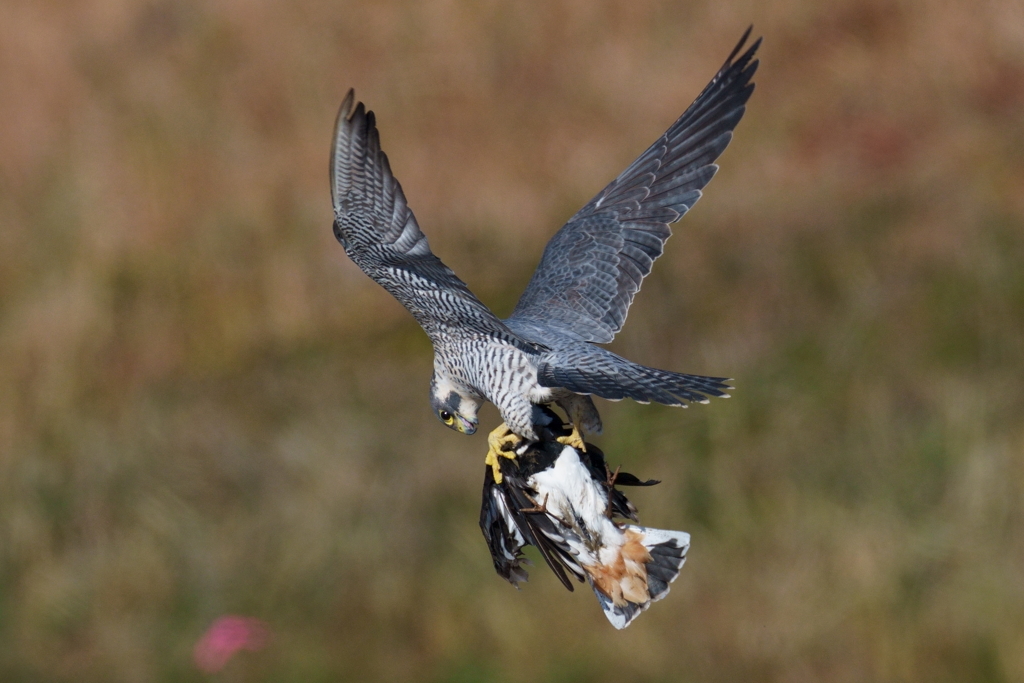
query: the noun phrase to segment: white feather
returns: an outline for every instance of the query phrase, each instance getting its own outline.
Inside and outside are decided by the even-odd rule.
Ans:
[[[531,476],[528,483],[537,493],[537,501],[566,528],[577,532],[568,535],[566,540],[583,565],[606,564],[614,561],[624,541],[624,533],[607,515],[608,498],[606,493],[593,478],[574,448],[566,445],[552,467]],[[587,543],[588,539],[597,543]]]

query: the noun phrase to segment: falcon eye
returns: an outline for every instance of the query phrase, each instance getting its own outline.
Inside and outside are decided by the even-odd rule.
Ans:
[[[441,410],[440,415],[441,419],[446,423],[451,423],[453,419],[452,414],[447,411]]]

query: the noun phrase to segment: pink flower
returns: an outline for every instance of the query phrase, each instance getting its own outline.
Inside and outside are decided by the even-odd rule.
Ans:
[[[205,673],[215,673],[221,670],[236,652],[243,649],[251,651],[261,650],[268,644],[271,634],[269,626],[264,621],[254,618],[230,615],[226,615],[216,619],[196,644],[194,648],[193,657],[196,666]]]

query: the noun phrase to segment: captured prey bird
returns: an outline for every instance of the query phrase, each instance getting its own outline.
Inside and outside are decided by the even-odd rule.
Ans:
[[[631,302],[671,233],[669,225],[679,220],[697,201],[719,167],[714,163],[729,143],[755,85],[750,83],[759,63],[753,58],[761,39],[741,53],[751,32],[749,28],[716,75],[677,121],[609,185],[567,221],[547,244],[539,265],[510,317],[503,321],[493,314],[431,250],[382,149],[374,115],[349,92],[337,116],[330,165],[335,235],[353,261],[410,311],[431,339],[435,355],[429,402],[442,423],[467,435],[477,431],[479,407],[488,400],[498,408],[504,423],[490,434],[487,460],[498,483],[502,478],[498,457],[515,458],[515,444],[537,440],[542,406],[555,403],[565,411],[574,429],[564,441],[583,451],[583,434],[601,432],[601,419],[590,396],[683,406],[690,402],[708,403],[708,397],[727,397],[727,379],[678,373],[639,365],[596,345],[610,343],[623,325]]]
[[[486,468],[480,524],[498,574],[517,587],[527,579],[523,547],[532,544],[567,589],[574,590],[570,578],[589,582],[607,618],[617,630],[626,627],[653,602],[665,597],[685,561],[690,539],[688,533],[639,527],[636,509],[616,486],[649,486],[659,482],[653,480],[644,482],[627,473],[609,470],[602,452],[590,443],[584,452],[558,442],[557,432],[569,433],[553,415],[550,428],[557,436],[519,445],[516,458],[499,460],[503,481],[496,481],[491,468]],[[627,519],[638,524],[618,523],[614,518]]]

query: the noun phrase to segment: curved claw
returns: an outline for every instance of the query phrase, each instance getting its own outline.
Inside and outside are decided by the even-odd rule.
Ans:
[[[556,441],[561,444],[570,446],[581,452],[586,452],[586,448],[582,431],[577,424],[573,424],[573,428],[571,434],[561,437],[557,437]]]
[[[514,433],[503,423],[488,435],[489,449],[484,462],[491,467],[495,483],[500,484],[503,479],[498,458],[502,457],[510,459],[516,459],[515,447],[523,440]]]

